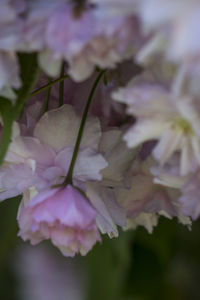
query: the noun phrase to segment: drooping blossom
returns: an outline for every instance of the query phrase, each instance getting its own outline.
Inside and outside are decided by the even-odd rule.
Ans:
[[[16,135],[11,144],[6,159],[6,163],[1,170],[1,199],[18,194],[23,193],[24,197],[24,201],[28,203],[36,195],[48,189],[55,184],[62,184],[68,171],[80,122],[80,117],[70,105],[64,105],[63,107],[49,111],[37,122],[32,136]],[[97,224],[102,233],[107,233],[111,236],[115,236],[118,234],[116,224],[121,225],[125,225],[125,218],[123,210],[117,203],[114,194],[110,188],[114,185],[122,185],[126,170],[129,166],[129,162],[133,159],[133,154],[134,150],[126,148],[125,143],[121,141],[121,132],[118,130],[111,130],[101,136],[100,124],[97,118],[89,117],[87,121],[81,145],[73,174],[73,183],[85,192],[90,202],[96,210],[96,218]],[[104,178],[101,186],[97,184]],[[9,176],[12,177],[12,181],[7,181]],[[105,173],[100,173],[101,169],[105,169]],[[121,162],[118,157],[122,157]]]
[[[18,217],[19,229],[20,227],[19,235],[25,240],[30,240],[33,245],[38,243],[43,240],[50,239],[54,245],[60,249],[63,255],[68,256],[72,256],[80,252],[83,256],[90,250],[97,241],[100,241],[100,236],[97,228],[95,219],[96,215],[96,211],[95,210],[84,196],[75,188],[68,184],[66,187],[46,190],[40,193],[35,197],[26,205],[22,202],[19,211]]]

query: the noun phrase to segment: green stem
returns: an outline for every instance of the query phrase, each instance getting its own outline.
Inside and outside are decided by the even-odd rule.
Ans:
[[[46,96],[45,99],[44,108],[44,112],[46,112],[47,111],[49,106],[49,102],[51,90],[51,85],[47,90]],[[49,84],[51,82],[50,78],[49,80]]]
[[[31,93],[31,96],[34,96],[38,94],[47,89],[55,84],[63,81],[67,78],[69,78],[69,75],[64,75],[64,76],[57,79],[53,81],[52,81],[49,83],[45,85],[40,88],[37,89]]]
[[[63,105],[64,91],[64,81],[61,81],[59,85],[59,107]],[[64,70],[65,64],[63,63],[62,65],[60,77],[63,77],[64,75]]]
[[[91,91],[88,98],[83,114],[77,137],[75,145],[74,150],[69,168],[68,172],[62,185],[66,186],[68,183],[72,184],[72,181],[73,173],[80,146],[82,138],[85,125],[87,118],[87,117],[91,102],[93,98],[94,93],[101,78],[104,74],[107,71],[105,70],[104,70],[100,72],[96,79],[94,83]]]

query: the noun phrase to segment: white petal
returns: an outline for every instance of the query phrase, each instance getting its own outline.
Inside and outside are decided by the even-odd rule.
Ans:
[[[192,148],[194,152],[195,157],[199,165],[200,165],[200,141],[198,137],[192,135],[191,138],[191,142]]]
[[[200,137],[200,112],[195,105],[192,99],[190,98],[183,98],[180,100],[175,102],[178,109],[182,115],[189,123],[199,137]]]
[[[107,163],[101,154],[97,153],[92,149],[90,148],[86,148],[88,149],[81,150],[79,151],[76,163],[75,164],[74,171],[73,175],[75,179],[83,181],[92,180],[100,180],[102,179],[102,175],[100,174],[100,170],[105,168],[107,165]],[[73,151],[73,148],[67,148],[63,150],[57,155],[57,156],[55,160],[55,164],[63,170],[65,171],[65,175],[66,175],[70,164]]]
[[[163,165],[178,148],[179,150],[181,140],[182,138],[182,132],[177,132],[173,130],[167,129],[163,134],[160,140],[156,146],[153,151],[153,155],[156,160],[157,160]]]
[[[160,137],[162,133],[165,128],[165,123],[164,123],[160,120],[139,120],[136,124],[131,127],[126,134],[125,133],[124,139],[127,143],[128,147],[136,147],[142,143],[149,140],[154,139],[156,139]]]
[[[75,143],[80,125],[81,120],[81,116],[77,115],[73,107],[69,105],[64,105],[59,108],[46,113],[42,117],[35,127],[34,135],[38,138],[43,142],[50,146],[57,151],[61,150],[66,147],[73,147]],[[81,144],[81,147],[97,147],[100,138],[101,132],[100,125],[98,119],[93,117],[88,117],[86,123],[84,132]]]
[[[94,65],[90,62],[88,61],[86,57],[78,56],[76,58],[72,60],[68,60],[69,65],[70,67],[69,71],[69,75],[74,79],[74,81],[78,82],[82,81],[86,79],[91,75],[94,70]]]
[[[41,67],[49,76],[54,77],[59,75],[59,72],[61,68],[62,60],[60,59],[54,59],[50,53],[46,51],[43,51],[39,53],[39,58],[38,56],[39,62],[39,63]]]
[[[102,179],[102,175],[100,174],[100,170],[106,168],[108,164],[101,154],[95,153],[92,149],[88,148],[83,151],[80,152],[80,155],[77,160],[74,171],[74,177],[77,179],[85,181],[88,180],[100,180]]]
[[[17,136],[10,145],[9,149],[6,156],[6,161],[17,163],[15,162],[24,162],[24,160],[29,159],[36,160],[34,161],[40,162],[43,164],[51,162],[54,158],[54,154],[53,150],[48,147],[48,146],[41,144],[39,140],[35,138],[31,137],[26,136],[28,137]]]
[[[131,161],[133,160],[136,154],[135,148],[130,150],[122,140],[122,132],[119,130],[114,129],[103,133],[102,136],[100,144],[100,152],[104,153],[104,156],[108,164],[107,168],[106,168],[101,172],[103,176],[104,179],[118,181],[122,180],[123,178],[124,173],[130,166]]]
[[[93,183],[90,183],[86,184],[86,193],[92,204],[96,209],[98,213],[97,220],[97,224],[102,233],[107,233],[111,236],[109,237],[118,236],[118,231],[115,222],[120,225],[125,226],[125,215],[123,211],[117,204],[114,198],[112,191],[107,188],[103,188],[98,184]]]
[[[185,176],[186,175],[190,172],[191,172],[194,167],[194,159],[190,143],[188,137],[185,137],[185,141],[183,145],[181,153],[180,166],[180,172],[181,176]]]
[[[149,233],[151,233],[153,232],[153,228],[158,224],[158,216],[155,214],[147,213],[143,213],[142,211],[142,213],[137,216],[137,217],[133,219],[129,219],[128,222],[126,229],[135,229],[139,226],[142,226],[146,228]]]

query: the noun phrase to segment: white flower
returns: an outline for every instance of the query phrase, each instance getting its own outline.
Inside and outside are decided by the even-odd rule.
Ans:
[[[161,53],[165,53],[166,58],[179,63],[193,64],[194,60],[199,66],[199,55],[200,47],[199,43],[200,29],[200,4],[199,0],[190,0],[192,1],[184,0],[141,0],[138,6],[139,15],[141,18],[141,22],[144,33],[153,35],[153,39],[144,46],[145,49],[149,48],[151,44],[151,54],[149,50],[149,55]],[[164,47],[159,47],[162,45],[158,42],[158,38],[161,38]],[[158,43],[155,43],[156,39]]]
[[[153,151],[154,158],[159,161],[161,165],[164,165],[177,150],[180,154],[180,174],[185,175],[190,172],[194,172],[200,164],[200,109],[199,104],[189,97],[185,96],[178,96],[174,94],[167,89],[163,85],[150,82],[149,84],[146,82],[137,84],[132,81],[126,88],[122,88],[113,94],[113,96],[117,101],[128,104],[128,113],[131,114],[137,118],[136,122],[128,131],[123,138],[127,143],[128,147],[135,147],[146,141],[154,139],[159,140]]]

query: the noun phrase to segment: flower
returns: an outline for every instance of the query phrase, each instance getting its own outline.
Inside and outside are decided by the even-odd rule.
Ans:
[[[62,183],[64,176],[66,176],[70,163],[78,131],[80,125],[81,117],[70,105],[65,105],[57,109],[52,110],[43,115],[36,124],[33,130],[33,136],[24,136],[19,133],[15,135],[11,143],[3,166],[0,170],[0,186],[1,190],[0,197],[1,200],[6,199],[8,187],[12,192],[11,196],[25,192],[29,188],[33,187],[39,192],[45,190],[58,183]],[[100,125],[98,119],[90,116],[87,121],[74,171],[73,181],[81,188],[85,181],[92,180],[101,180],[102,176],[99,171],[107,166],[107,162],[99,152],[98,145],[101,135]],[[20,181],[23,181],[23,185],[19,185]]]
[[[20,229],[19,234],[24,240],[30,240],[32,244],[36,244],[43,240],[50,239],[54,245],[60,249],[63,255],[68,256],[73,256],[79,252],[84,255],[90,250],[97,241],[100,241],[100,235],[97,229],[95,218],[96,218],[96,212],[89,202],[77,189],[70,185],[65,187],[45,190],[32,199],[27,206],[23,201],[19,210],[18,219]]]
[[[144,46],[146,48],[151,45],[151,50],[149,54],[157,54],[156,58],[158,57],[158,53],[164,53],[167,59],[177,63],[186,64],[189,68],[191,64],[195,70],[197,64],[199,69],[199,53],[200,47],[198,42],[200,33],[199,28],[200,4],[198,0],[194,0],[190,1],[186,0],[147,0],[149,1],[142,0],[138,5],[138,14],[141,18],[141,23],[145,34],[147,33],[153,36],[151,41]]]
[[[160,215],[170,218],[177,217],[179,222],[190,227],[191,223],[187,215],[182,214],[181,206],[177,199],[180,193],[178,189],[173,188],[164,186],[160,184],[155,184],[153,179],[154,179],[150,171],[151,167],[154,162],[151,157],[145,161],[138,160],[134,166],[132,171],[130,175],[131,181],[130,188],[118,188],[117,196],[117,200],[120,205],[124,208],[126,212],[127,222],[126,229],[130,228],[135,229],[139,224],[145,227],[149,233],[152,233],[153,227],[157,225],[158,221]]]
[[[99,19],[96,15],[96,11],[99,8],[86,8],[77,19],[74,15],[73,6],[68,3],[59,6],[50,16],[48,20],[44,38],[46,45],[46,55],[42,56],[40,61],[43,67],[48,73],[49,65],[49,61],[45,58],[51,56],[51,61],[65,59],[68,63],[69,68],[68,72],[73,79],[78,82],[86,79],[93,73],[96,65],[103,69],[108,67],[112,68],[125,59],[132,57],[133,53],[135,35],[133,31],[136,21],[134,17],[130,16],[112,16],[109,18]],[[68,30],[63,30],[63,28],[68,28]]]
[[[138,21],[130,9],[131,5],[130,0],[126,3],[125,13],[111,14],[102,18],[101,8],[97,5],[90,5],[88,2],[77,16],[76,11],[76,4],[69,0],[51,1],[45,0],[35,1],[31,0],[26,3],[24,0],[14,1],[3,0],[0,16],[0,49],[7,51],[19,51],[25,52],[38,51],[38,58],[40,67],[50,76],[58,76],[63,59],[67,62],[68,68],[68,72],[75,81],[82,81],[89,77],[95,69],[96,65],[102,68],[113,68],[120,62],[127,58],[132,58],[135,46],[134,41],[137,43],[138,35]],[[115,11],[119,11],[122,4],[118,2],[119,6]]]
[[[53,185],[62,183],[68,171],[80,122],[80,117],[70,105],[63,105],[65,106],[50,111],[43,115],[41,119],[37,122],[32,136],[23,136],[18,133],[13,139],[6,157],[6,162],[0,170],[0,186],[1,190],[0,197],[1,201],[9,196],[17,195],[23,192],[24,200],[27,196],[26,202],[32,201],[29,191],[33,189],[35,194],[40,193],[49,189]],[[109,193],[106,199],[106,204],[104,204],[104,195],[100,189],[100,195],[97,200],[88,192],[88,186],[93,184],[98,187],[98,182],[101,181],[103,176],[100,171],[109,165],[101,154],[105,152],[111,166],[115,165],[115,171],[113,172],[106,168],[105,175],[110,179],[115,174],[115,180],[120,181],[123,179],[121,172],[125,172],[128,164],[132,157],[133,150],[127,149],[124,142],[123,147],[120,145],[121,131],[112,131],[104,136],[101,146],[99,145],[101,137],[101,129],[98,119],[93,117],[88,117],[73,174],[73,183],[87,194],[88,198],[91,203],[95,202],[94,206],[97,212],[97,219],[104,218],[106,223],[107,230],[102,230],[102,233],[117,232],[116,226],[108,212],[113,210],[117,211],[116,204]],[[118,219],[117,223],[121,224],[123,217],[123,213],[119,207]],[[119,161],[118,157],[121,153],[126,156],[126,160]],[[105,148],[102,144],[107,145]]]
[[[136,153],[136,149],[128,149],[125,144],[122,140],[122,134],[124,133],[119,130],[115,129],[111,129],[103,132],[99,147],[100,151],[103,153],[105,158],[109,165],[101,171],[102,176],[102,180],[99,182],[88,182],[86,185],[86,193],[91,202],[98,212],[97,217],[97,224],[100,230],[103,234],[106,233],[111,237],[117,237],[118,235],[117,225],[125,227],[126,223],[126,219],[125,210],[121,207],[117,201],[117,195],[119,187],[124,187],[127,183],[127,176],[130,166],[135,158]]]
[[[132,80],[126,88],[121,88],[113,94],[114,99],[128,105],[127,112],[137,118],[136,122],[128,131],[123,138],[127,143],[128,147],[135,147],[149,140],[159,140],[153,150],[153,156],[162,166],[170,159],[173,154],[177,152],[179,153],[180,166],[180,175],[184,176],[190,172],[194,172],[200,164],[200,107],[198,101],[187,95],[177,95],[171,91],[163,84],[150,81],[143,82]]]

